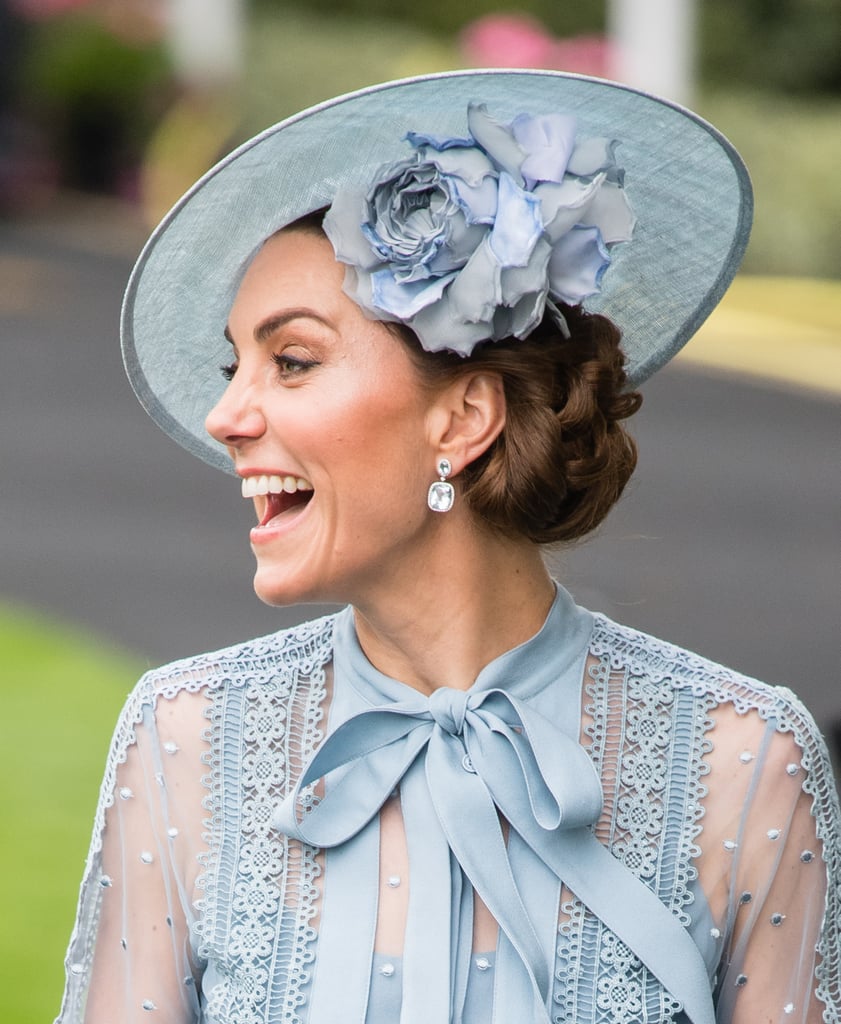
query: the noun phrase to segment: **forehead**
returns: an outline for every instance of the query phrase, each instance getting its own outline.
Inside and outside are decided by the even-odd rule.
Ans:
[[[258,250],[243,278],[236,297],[247,288],[257,284],[282,286],[288,282],[298,285],[323,283],[328,290],[335,287],[341,290],[345,267],[336,260],[332,247],[325,236],[313,231],[294,229],[284,229],[269,237]]]
[[[345,317],[358,308],[343,294],[344,267],[336,261],[332,248],[326,238],[314,232],[291,230],[277,233],[266,240],[256,254],[240,283],[229,313],[229,327],[239,321],[257,318],[292,307],[308,307],[331,319]]]
[[[256,254],[242,280],[229,314],[226,337],[240,349],[252,341],[261,346],[275,331],[289,324],[297,324],[296,334],[305,340],[317,343],[322,356],[330,352],[329,361],[349,359],[358,369],[369,363],[389,370],[395,382],[405,377],[418,384],[417,370],[405,346],[386,323],[372,319],[343,291],[345,266],[336,260],[332,246],[322,232],[305,229],[292,228],[282,230],[267,239]]]

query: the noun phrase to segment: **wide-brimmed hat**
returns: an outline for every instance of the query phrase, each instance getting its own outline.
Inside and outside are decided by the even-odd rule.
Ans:
[[[313,211],[329,206],[338,192],[368,187],[379,168],[408,156],[407,133],[465,138],[469,105],[480,103],[502,124],[522,115],[570,114],[576,117],[578,138],[616,140],[617,162],[624,170],[624,191],[636,217],[632,241],[614,246],[598,292],[583,302],[587,309],[609,315],[621,328],[630,384],[636,386],[665,364],[693,335],[723,295],[737,269],[747,244],[752,214],[752,194],[747,171],[732,145],[712,126],[684,108],[617,83],[550,71],[476,70],[418,77],[371,87],[315,106],[264,131],[217,164],[178,202],[154,232],[140,256],[128,284],[122,315],[123,354],[128,374],[139,400],[161,428],[189,451],[220,469],[233,470],[227,452],[205,433],[204,420],[226,386],[219,367],[230,360],[230,347],[224,336],[228,314],[244,272],[263,241],[280,228]]]

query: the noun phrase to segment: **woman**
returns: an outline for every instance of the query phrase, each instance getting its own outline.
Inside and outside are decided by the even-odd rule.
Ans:
[[[339,615],[149,673],[130,699],[114,739],[73,941],[62,1021],[400,1022],[839,1021],[838,812],[825,750],[807,714],[792,696],[581,610],[546,573],[539,544],[580,538],[602,521],[632,473],[636,452],[621,423],[640,405],[633,389],[686,342],[728,285],[747,241],[751,195],[743,167],[725,140],[691,114],[619,86],[549,73],[478,72],[393,83],[326,104],[264,133],[219,165],[170,214],[139,259],[124,305],[124,350],[132,385],[160,426],[198,456],[237,475],[255,507],[256,592],[269,604],[330,600],[348,605]]]

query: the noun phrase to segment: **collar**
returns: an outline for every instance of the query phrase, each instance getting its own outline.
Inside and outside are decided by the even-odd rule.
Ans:
[[[581,688],[594,618],[559,588],[541,631],[529,640],[490,662],[467,691],[442,687],[427,696],[379,672],[368,662],[356,636],[351,608],[337,618],[334,639],[334,708],[330,733],[276,813],[274,823],[284,834],[336,854],[326,873],[331,893],[352,886],[353,898],[336,900],[319,937],[319,961],[330,960],[336,943],[327,930],[344,932],[341,956],[352,944],[372,943],[376,916],[377,880],[378,810],[399,786],[412,872],[404,961],[404,1024],[460,1020],[471,939],[473,890],[480,896],[501,926],[494,1022],[520,1019],[549,1024],[558,899],[563,882],[613,929],[670,988],[669,943],[675,942],[683,957],[697,951],[681,926],[653,894],[604,849],[591,833],[604,802],[600,779],[586,751],[579,744]],[[710,1018],[704,1002],[705,968],[686,1006],[695,1024]],[[639,921],[653,918],[664,928],[657,940],[639,939]],[[369,972],[362,971],[357,1001],[364,1010]],[[322,779],[324,796],[313,800],[311,786]],[[501,817],[510,825],[507,841],[500,824]],[[329,993],[319,1005],[330,1006]]]

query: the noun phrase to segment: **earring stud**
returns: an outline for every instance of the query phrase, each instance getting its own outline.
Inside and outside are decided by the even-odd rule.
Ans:
[[[447,512],[452,509],[455,497],[454,487],[447,479],[452,471],[451,463],[445,458],[441,458],[437,464],[437,469],[440,479],[430,485],[427,500],[430,510],[437,512]]]

